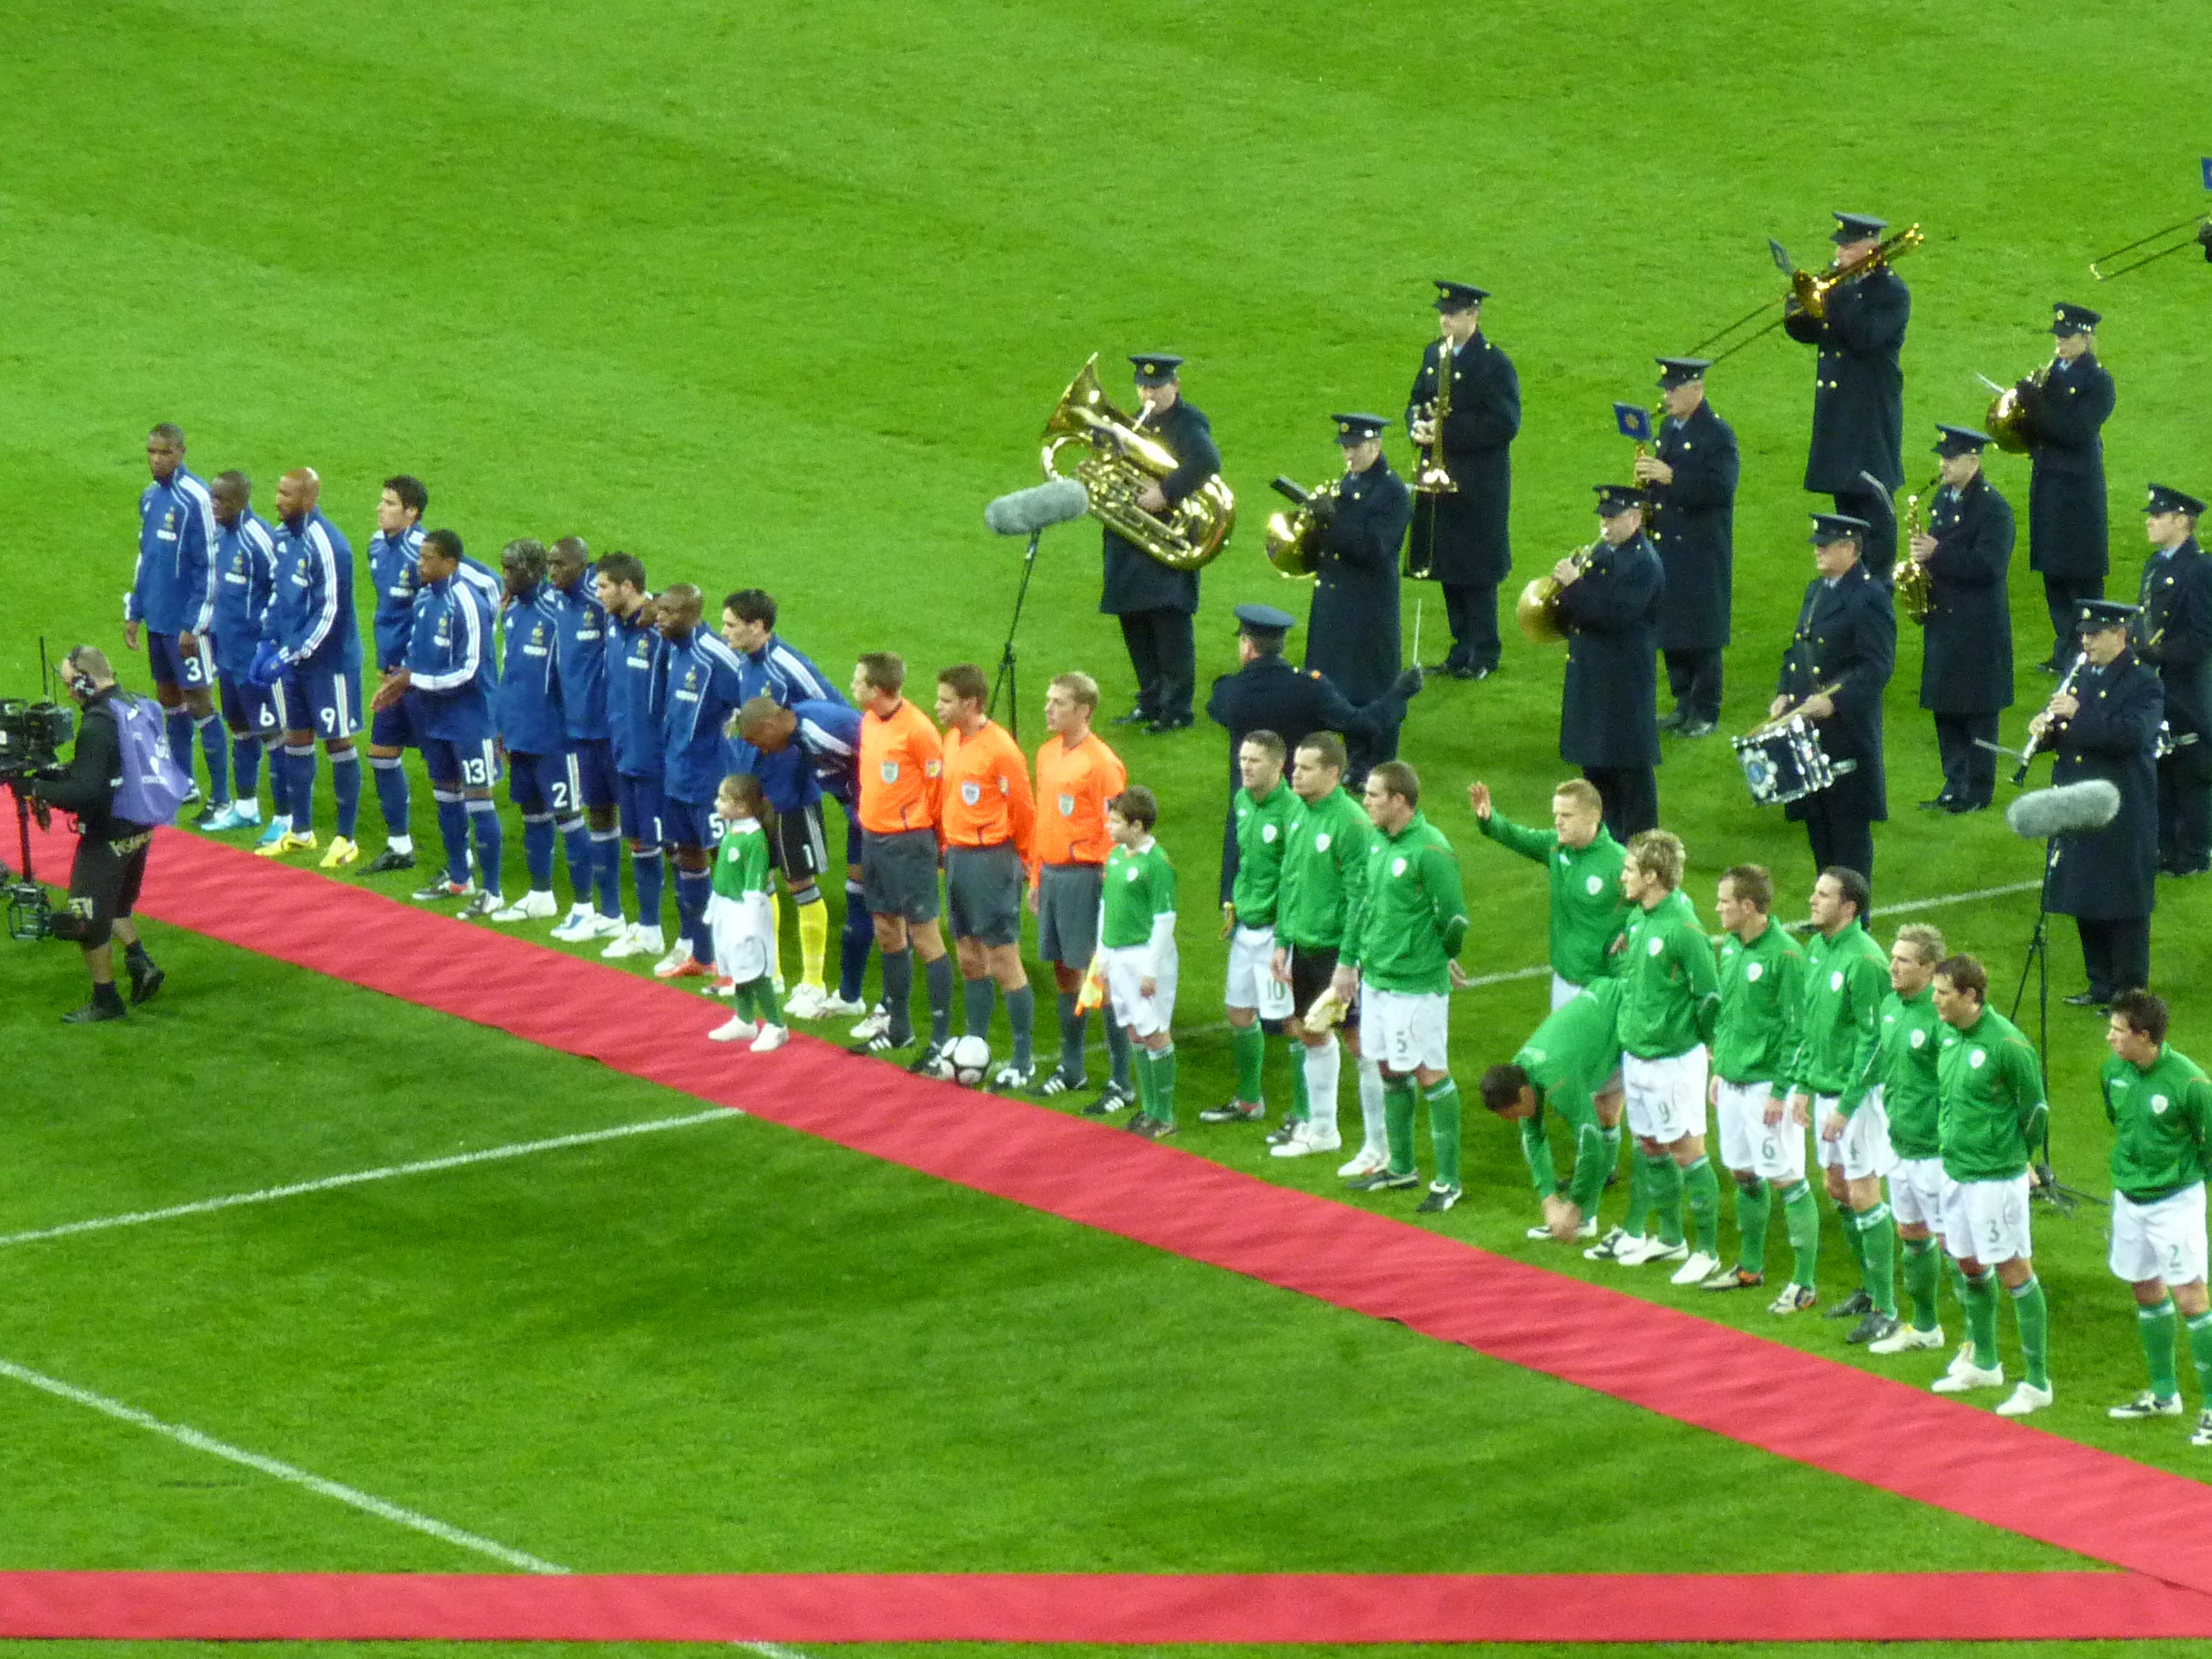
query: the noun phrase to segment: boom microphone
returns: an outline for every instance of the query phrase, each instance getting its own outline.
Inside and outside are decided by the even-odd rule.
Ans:
[[[1078,480],[1060,478],[998,498],[989,503],[985,511],[986,525],[998,535],[1012,537],[1033,535],[1052,525],[1081,518],[1089,512],[1088,492]]]
[[[2111,823],[2119,813],[2121,800],[2117,787],[2107,780],[2095,779],[2030,791],[2015,799],[2006,810],[2006,823],[2012,831],[2024,838],[2037,840],[2101,830]]]

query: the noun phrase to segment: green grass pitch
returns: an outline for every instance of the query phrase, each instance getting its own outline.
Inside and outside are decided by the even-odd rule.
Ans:
[[[1625,473],[1607,404],[1648,397],[1653,366],[1769,294],[1768,234],[1812,264],[1835,207],[1923,224],[1906,357],[1908,471],[1917,483],[1934,421],[1979,421],[1986,393],[2039,360],[2051,300],[2096,304],[2120,406],[2107,433],[2117,593],[2133,594],[2140,484],[2212,485],[2199,357],[2211,275],[2193,252],[2101,287],[2088,258],[2195,207],[2207,15],[2111,4],[1856,9],[1268,6],[713,5],[0,3],[0,459],[12,512],[0,547],[0,696],[32,692],[38,644],[117,643],[148,425],[181,422],[196,471],[245,468],[268,512],[280,471],[311,464],[358,550],[383,476],[412,470],[479,555],[524,533],[639,552],[654,578],[777,592],[789,636],[840,677],[860,650],[898,648],[918,672],[997,653],[1019,553],[982,529],[982,503],[1033,480],[1037,428],[1085,355],[1179,350],[1243,505],[1243,528],[1205,580],[1200,678],[1232,668],[1231,605],[1303,601],[1260,557],[1268,477],[1334,471],[1330,410],[1401,408],[1441,274],[1492,288],[1485,325],[1520,365],[1527,419],[1516,450],[1516,582],[1592,534],[1587,486]],[[0,1249],[0,1356],[579,1570],[1764,1571],[2078,1567],[2063,1553],[1797,1467],[1577,1389],[748,1121],[741,1119],[144,1227]],[[0,946],[0,1234],[696,1110],[685,1097],[160,927],[169,990],[127,1028],[65,1032],[52,1018],[80,994],[73,952]],[[13,1384],[0,1389],[0,1567],[468,1570],[480,1560]],[[1560,655],[1510,639],[1502,677],[1426,691],[1403,741],[1469,877],[1473,974],[1541,961],[1541,874],[1478,840],[1462,791],[1478,775],[1526,819],[1554,781]],[[1775,337],[1716,371],[1710,393],[1744,445],[1726,728],[1763,708],[1802,584],[1809,353]],[[1223,741],[1199,732],[1121,745],[1183,874],[1185,1148],[1323,1192],[1333,1175],[1261,1156],[1255,1133],[1190,1124],[1230,1077],[1212,925]],[[2107,1424],[2142,1364],[2095,1209],[2037,1222],[2060,1401],[2038,1425],[2178,1471],[2212,1470],[2173,1427]],[[1899,902],[2031,880],[2037,855],[2001,825],[1913,813],[1937,777],[1909,627],[1888,703],[1892,822],[1879,836],[1878,897]],[[1811,876],[1801,836],[1751,804],[1725,745],[1670,743],[1659,788],[1702,912],[1726,863],[1769,862],[1796,917]],[[1095,529],[1049,533],[1021,634],[1025,747],[1050,673],[1086,667],[1120,708],[1132,688],[1112,621],[1097,616]],[[2183,1048],[2212,1054],[2206,885],[2161,887],[2153,963]],[[2104,1189],[2097,1021],[2055,1007],[2052,1087],[2060,1173]],[[1468,1198],[1439,1230],[1514,1253],[1532,1207],[1513,1136],[1471,1112]],[[1453,1058],[1463,1083],[1512,1050],[1542,1011],[1541,982],[1509,979],[1455,1000]],[[1929,912],[2010,998],[2035,908],[2017,894]],[[2012,585],[2018,661],[2044,646],[2040,588],[2025,570],[2025,463],[1992,462],[2023,524]],[[1697,1311],[1838,1353],[1838,1325],[1775,1321],[1707,1297]],[[2081,983],[2070,925],[2053,927],[2053,995]],[[2014,738],[2045,683],[2023,672]]]

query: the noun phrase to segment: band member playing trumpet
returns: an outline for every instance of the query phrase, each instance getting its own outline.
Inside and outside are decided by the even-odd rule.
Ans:
[[[1520,387],[1514,365],[1480,330],[1480,310],[1488,291],[1469,284],[1437,278],[1440,339],[1427,348],[1410,394],[1406,420],[1414,443],[1433,448],[1451,478],[1451,491],[1421,495],[1415,505],[1409,549],[1409,575],[1441,583],[1452,645],[1440,669],[1459,678],[1479,679],[1496,671],[1500,658],[1497,590],[1511,569],[1509,531],[1511,443],[1521,424]]]
[[[1568,655],[1561,705],[1560,753],[1599,791],[1606,827],[1621,843],[1659,823],[1655,769],[1661,758],[1656,713],[1656,651],[1654,623],[1665,580],[1657,554],[1643,531],[1643,495],[1633,486],[1596,486],[1601,536],[1587,552],[1561,558],[1552,574],[1560,585],[1556,611],[1567,635]]]
[[[2116,785],[2121,800],[2118,815],[2101,830],[2057,838],[2051,848],[2047,910],[2076,918],[2088,988],[2065,999],[2074,1006],[2107,1006],[2121,990],[2145,988],[2149,974],[2150,918],[2155,904],[2154,854],[2157,833],[2157,791],[2153,757],[2164,703],[2157,678],[2136,661],[2129,648],[2129,627],[2135,607],[2101,599],[2082,603],[2077,634],[2086,659],[2069,691],[2062,690],[2030,723],[2031,741],[2056,726],[2054,785],[2102,779]]]
[[[1722,650],[1729,644],[1732,576],[1732,509],[1740,465],[1736,435],[1706,401],[1703,377],[1710,363],[1698,359],[1660,358],[1665,418],[1656,435],[1656,456],[1637,459],[1634,474],[1652,504],[1649,533],[1666,575],[1657,633],[1675,707],[1659,724],[1686,737],[1707,737],[1717,728],[1723,692]]]
[[[1332,415],[1345,471],[1332,496],[1316,499],[1315,569],[1318,579],[1309,616],[1306,668],[1321,674],[1356,705],[1384,696],[1401,675],[1400,550],[1413,509],[1411,491],[1393,472],[1382,452],[1383,416],[1364,414]],[[1374,733],[1347,733],[1351,778],[1361,783],[1372,765],[1397,754],[1397,728],[1395,722]]]
[[[2164,718],[2177,747],[2158,762],[2158,866],[2164,874],[2180,876],[2202,874],[2212,865],[2212,562],[2199,549],[2193,534],[2205,502],[2177,490],[2153,483],[2145,508],[2145,534],[2154,550],[2142,571],[2133,639],[2140,659],[2156,671],[2164,692]]]
[[[1141,725],[1154,734],[1180,730],[1192,725],[1195,674],[1193,617],[1199,603],[1198,572],[1170,568],[1109,528],[1103,531],[1104,581],[1099,611],[1118,617],[1138,687],[1137,706],[1112,721],[1116,725]],[[1160,513],[1222,470],[1206,416],[1179,397],[1179,356],[1147,353],[1131,357],[1147,433],[1166,447],[1180,463],[1174,472],[1142,489],[1136,504],[1147,512]]]
[[[1909,321],[1910,299],[1905,284],[1885,262],[1834,287],[1826,297],[1824,314],[1816,319],[1790,300],[1783,326],[1789,337],[1818,348],[1812,434],[1804,488],[1833,495],[1838,515],[1854,517],[1871,528],[1871,537],[1860,549],[1860,562],[1874,577],[1886,583],[1896,562],[1895,524],[1886,494],[1902,486],[1902,375],[1898,357]],[[1869,258],[1878,246],[1885,221],[1864,215],[1836,213],[1834,270]],[[1861,474],[1871,474],[1885,489],[1877,492]]]
[[[1995,785],[1995,753],[1999,713],[2013,701],[2013,669],[2006,573],[2015,539],[2013,512],[1982,473],[1981,450],[1993,439],[1978,429],[1938,423],[1942,485],[1934,494],[1927,531],[1913,536],[1909,555],[1928,575],[1929,585],[1919,701],[1933,715],[1943,776],[1942,790],[1920,807],[1962,814],[1991,805]]]
[[[1786,818],[1806,824],[1815,872],[1840,865],[1872,880],[1872,823],[1888,818],[1883,758],[1882,696],[1895,664],[1896,625],[1889,589],[1870,575],[1859,556],[1868,526],[1861,518],[1815,512],[1811,537],[1818,574],[1805,591],[1793,641],[1784,654],[1770,717],[1796,710],[1815,724],[1825,753],[1839,767],[1848,760],[1852,768],[1826,787],[1784,806]]]
[[[2055,641],[2044,671],[2061,674],[2072,653],[2074,619],[2081,601],[2101,598],[2109,566],[2107,499],[2101,429],[2114,408],[2116,396],[2112,377],[2096,360],[2094,330],[2101,317],[2094,311],[2063,302],[2054,304],[2054,358],[2046,369],[2018,383],[2018,405],[2032,461],[2029,516],[2030,568],[2042,575]]]

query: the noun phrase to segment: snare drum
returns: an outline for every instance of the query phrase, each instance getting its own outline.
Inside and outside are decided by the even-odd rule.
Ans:
[[[1826,754],[1810,722],[1795,716],[1779,726],[1731,740],[1754,801],[1761,804],[1787,804],[1829,786],[1838,774]]]

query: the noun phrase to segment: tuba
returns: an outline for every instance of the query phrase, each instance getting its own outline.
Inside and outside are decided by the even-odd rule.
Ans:
[[[1932,602],[1932,579],[1926,567],[1908,556],[1899,560],[1893,583],[1896,599],[1910,623],[1925,624]],[[1920,504],[1923,496],[1931,497],[1941,483],[1941,473],[1922,491],[1908,497],[1905,531],[1908,543],[1921,533]]]
[[[2001,452],[2018,454],[2029,453],[2035,435],[2028,412],[2022,405],[2018,385],[2003,389],[1991,403],[1984,423]],[[2027,376],[2025,385],[2039,388],[2046,382],[2051,368],[2047,363]]]
[[[1270,486],[1295,505],[1295,511],[1271,514],[1264,531],[1266,557],[1280,575],[1289,580],[1318,580],[1315,564],[1318,535],[1322,521],[1337,499],[1342,480],[1332,480],[1308,493],[1285,476],[1277,476]]]
[[[1560,644],[1566,638],[1566,629],[1559,616],[1559,601],[1564,584],[1548,571],[1527,583],[1516,602],[1516,620],[1523,634],[1535,645]],[[1567,556],[1573,562],[1578,573],[1603,543],[1594,541],[1572,550]]]
[[[1235,524],[1234,494],[1218,474],[1157,516],[1138,506],[1139,494],[1177,470],[1179,461],[1166,447],[1143,432],[1143,416],[1133,420],[1109,402],[1097,379],[1094,353],[1060,399],[1044,429],[1041,460],[1046,479],[1067,476],[1058,464],[1061,451],[1074,447],[1083,452],[1071,474],[1088,491],[1090,514],[1161,563],[1178,570],[1198,570],[1219,555]]]

